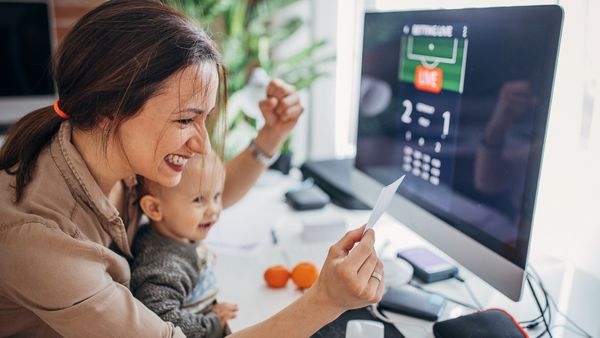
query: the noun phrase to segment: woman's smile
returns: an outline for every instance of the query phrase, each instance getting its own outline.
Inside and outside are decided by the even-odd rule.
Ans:
[[[185,157],[181,155],[172,154],[168,154],[164,159],[167,165],[173,170],[177,172],[182,172],[185,166],[185,165],[189,159],[189,157]]]

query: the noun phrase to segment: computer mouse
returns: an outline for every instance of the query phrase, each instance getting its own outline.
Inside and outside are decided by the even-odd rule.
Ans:
[[[384,338],[384,327],[383,323],[375,321],[369,320],[348,320],[346,327],[346,338]]]

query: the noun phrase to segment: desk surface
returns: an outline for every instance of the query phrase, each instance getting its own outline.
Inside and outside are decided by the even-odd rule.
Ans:
[[[331,205],[319,211],[296,212],[287,207],[283,200],[284,192],[299,185],[298,180],[268,172],[242,201],[226,210],[207,240],[208,245],[217,255],[216,272],[220,290],[219,301],[238,304],[240,308],[236,319],[230,321],[229,326],[235,331],[255,324],[276,313],[300,296],[301,292],[291,282],[284,289],[269,289],[263,279],[263,272],[270,266],[278,264],[292,266],[301,261],[309,261],[321,266],[325,258],[329,247],[336,240],[317,242],[306,242],[301,239],[302,228],[301,219],[306,216],[318,214],[336,214],[344,217],[348,230],[366,222],[370,211],[350,211]],[[530,260],[544,279],[544,283],[556,300],[559,308],[595,337],[600,337],[600,325],[597,320],[600,315],[600,281],[584,274],[561,261],[549,257],[532,254]],[[520,303],[511,301],[462,267],[460,272],[485,308],[502,308],[513,314],[518,321],[535,318],[539,312],[528,289],[524,293]],[[381,257],[392,257],[400,249],[420,245],[425,245],[438,252],[436,248],[391,217],[384,215],[376,226],[376,247]],[[390,314],[400,330],[407,337],[433,337],[430,322],[399,315]],[[464,285],[455,279],[426,285],[427,290],[435,291],[469,304],[473,303]],[[441,318],[448,319],[472,312],[468,308],[449,302]],[[564,328],[565,320],[555,315],[553,337],[580,337],[573,332]],[[529,333],[535,337],[540,330]]]

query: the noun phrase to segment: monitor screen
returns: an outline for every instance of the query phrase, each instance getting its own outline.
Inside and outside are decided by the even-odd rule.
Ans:
[[[31,0],[33,1],[0,1],[0,80],[0,133],[30,111],[46,106],[51,105],[56,95],[50,69],[52,46],[51,21],[47,2]]]
[[[558,6],[534,6],[529,7],[365,13],[357,141],[356,168],[382,184],[388,184],[401,175],[408,174],[397,193],[523,269],[525,265],[556,60],[562,13]]]
[[[0,97],[36,96],[41,95],[50,95],[54,93],[52,78],[49,69],[51,57],[51,40],[47,4],[43,3],[3,2],[0,5],[0,72],[2,80],[0,84]]]

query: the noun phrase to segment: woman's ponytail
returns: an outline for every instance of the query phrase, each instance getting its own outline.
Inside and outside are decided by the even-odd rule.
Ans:
[[[16,175],[16,201],[19,202],[26,186],[30,181],[36,164],[37,158],[40,152],[50,141],[57,132],[62,121],[65,121],[55,113],[52,106],[47,106],[34,111],[26,115],[10,128],[0,151],[0,171],[4,170],[11,175]]]

